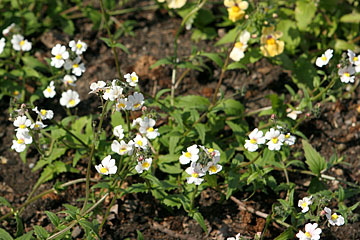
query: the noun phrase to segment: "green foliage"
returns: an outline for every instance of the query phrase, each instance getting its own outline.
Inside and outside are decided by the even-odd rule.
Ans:
[[[324,158],[305,140],[302,140],[302,142],[303,148],[305,153],[306,163],[311,171],[315,174],[319,176],[324,169],[326,169],[326,163]]]

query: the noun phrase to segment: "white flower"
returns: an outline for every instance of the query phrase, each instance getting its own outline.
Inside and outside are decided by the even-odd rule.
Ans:
[[[335,225],[340,226],[344,224],[345,223],[344,218],[340,215],[339,215],[336,213],[330,214],[332,213],[331,209],[330,209],[326,207],[325,206],[324,210],[326,214],[326,216],[328,220],[331,225]]]
[[[12,143],[11,149],[15,149],[16,152],[22,152],[25,150],[26,146],[26,144],[31,144],[32,142],[32,138],[29,134],[29,133],[28,129],[27,131],[20,131],[16,133],[17,140],[13,140],[13,145]]]
[[[270,131],[265,134],[265,139],[268,140],[269,140],[266,144],[268,145],[268,149],[271,150],[280,150],[281,146],[282,146],[285,139],[285,136],[282,134],[281,134],[279,130],[276,130],[272,128],[271,127]]]
[[[69,54],[66,50],[66,47],[61,45],[62,44],[57,44],[52,48],[51,53],[54,57],[51,58],[51,66],[53,66],[56,68],[60,68],[64,65],[65,61],[65,60],[69,58]]]
[[[183,7],[186,3],[187,0],[167,0],[168,6],[170,8],[175,9]]]
[[[144,137],[140,136],[142,135],[137,134],[135,138],[133,140],[135,147],[143,149],[146,149],[147,147],[148,140]]]
[[[73,86],[77,85],[75,83],[77,79],[76,76],[72,75],[65,75],[63,79],[64,84],[67,86],[68,85]]]
[[[247,151],[253,152],[257,150],[258,148],[258,144],[263,144],[265,143],[265,139],[263,136],[263,132],[258,130],[258,128],[256,128],[250,133],[249,138],[251,140],[245,140],[245,143],[244,147],[249,150]]]
[[[65,92],[63,92],[61,97],[60,100],[60,105],[65,106],[68,108],[70,108],[74,107],[80,102],[79,95],[77,92],[69,89]]]
[[[113,131],[114,135],[120,139],[122,139],[124,136],[123,131],[124,133],[124,130],[122,126],[123,125],[119,125],[115,127]]]
[[[328,49],[328,51],[327,49],[323,55],[322,53],[322,56],[317,58],[316,61],[316,66],[321,67],[322,67],[327,64],[328,64],[329,60],[333,57],[333,51],[332,49]]]
[[[42,120],[51,119],[53,118],[54,114],[52,110],[49,110],[41,109],[40,112],[36,106],[34,109],[31,109],[39,115]]]
[[[101,164],[95,166],[96,170],[101,174],[105,175],[114,174],[117,172],[117,166],[115,164],[115,159],[111,159],[111,155],[107,155],[102,161]]]
[[[107,88],[106,89],[103,96],[104,99],[107,100],[113,101],[121,97],[122,96],[123,88],[119,86],[116,85],[116,80],[117,79],[113,80],[112,85],[111,87]]]
[[[217,173],[221,171],[222,170],[222,166],[218,164],[213,161],[210,161],[207,166],[207,168],[206,166],[208,173],[209,171],[209,175],[212,175]]]
[[[81,76],[83,72],[85,72],[86,69],[84,63],[80,63],[81,59],[78,55],[74,60],[67,59],[64,65],[64,67],[67,71],[68,70],[72,69],[72,73],[77,76]]]
[[[127,98],[118,98],[116,105],[116,111],[120,111],[121,110],[126,109],[126,105],[128,104],[127,102]]]
[[[187,164],[191,161],[192,162],[196,162],[199,158],[199,149],[198,149],[196,144],[193,145],[187,148],[187,152],[182,152],[182,156],[180,156],[179,160],[181,164]]]
[[[239,233],[234,237],[236,238],[232,237],[227,238],[227,240],[240,240],[240,233]]]
[[[36,121],[35,123],[31,124],[30,128],[35,130],[39,130],[44,128],[48,125],[43,124],[41,121]]]
[[[306,213],[309,209],[309,205],[313,204],[312,203],[312,199],[311,201],[312,196],[308,197],[305,197],[301,200],[298,201],[298,207],[301,207],[302,209],[302,213]]]
[[[73,40],[69,42],[69,47],[72,49],[70,50],[74,52],[78,55],[79,55],[86,51],[87,47],[87,44],[86,43],[79,40],[76,42]]]
[[[140,123],[144,120],[140,117],[135,119],[134,119],[131,125],[133,127],[135,127],[138,123],[140,126]],[[144,133],[146,132],[141,132],[140,130],[140,133]]]
[[[236,42],[229,56],[232,60],[237,61],[238,61],[244,57],[245,56],[244,53],[248,46],[247,43],[250,38],[250,33],[246,30],[242,32],[239,38],[239,42]]]
[[[102,90],[104,90],[104,88],[106,85],[107,84],[103,81],[99,81],[95,83],[92,83],[90,86],[91,91],[88,93],[92,93]]]
[[[28,120],[26,116],[18,116],[15,120],[13,124],[16,128],[17,127],[16,131],[20,132],[23,131],[27,131],[27,126],[28,128],[31,124],[31,120],[29,118]]]
[[[4,36],[8,35],[8,33],[12,31],[12,29],[15,27],[15,23],[12,23],[12,24],[7,27],[8,28],[3,29],[2,33]]]
[[[50,84],[43,92],[45,98],[53,98],[56,94],[54,83],[55,82],[51,81]]]
[[[356,54],[349,49],[348,52],[348,54],[347,54],[349,58],[350,63],[354,65],[355,65],[355,70],[356,72],[360,72],[360,55],[356,56]]]
[[[288,117],[294,120],[298,119],[297,118],[297,115],[301,114],[303,112],[299,111],[290,109],[292,108],[287,108],[286,112],[288,113],[287,116]]]
[[[1,38],[0,41],[0,55],[3,51],[5,46],[5,38]]]
[[[185,178],[187,179],[187,183],[190,184],[195,183],[195,185],[200,185],[203,181],[204,179],[200,178],[206,174],[202,171],[201,170],[200,166],[194,162],[192,162],[191,166],[186,169],[185,172],[192,176]]]
[[[126,109],[129,110],[135,111],[136,110],[141,109],[141,108],[144,103],[144,97],[141,93],[135,92],[134,94],[129,96],[127,100],[127,102]]]
[[[323,231],[319,228],[317,228],[318,226],[318,224],[316,223],[313,224],[309,223],[305,225],[305,233],[300,230],[299,231],[295,236],[301,240],[318,240],[320,239],[320,235],[322,232]]]
[[[125,80],[126,78],[126,82],[128,82],[130,86],[135,87],[137,85],[138,81],[138,77],[136,73],[134,72],[130,73],[132,74],[128,73],[125,75],[124,76]]]
[[[146,117],[141,121],[139,123],[140,125],[139,132],[143,134],[146,134],[146,137],[149,139],[154,139],[160,135],[160,134],[158,131],[158,129],[154,129],[155,124],[156,124],[155,120],[151,118]]]
[[[144,170],[149,170],[149,169],[151,166],[152,162],[152,158],[148,158],[142,161],[138,161],[138,163],[136,167],[135,168],[135,169],[140,175],[143,171]]]
[[[19,34],[16,34],[12,36],[11,42],[13,46],[14,50],[19,51],[30,51],[32,47],[32,43],[25,39],[24,38],[23,36]]]
[[[120,143],[116,140],[114,140],[111,145],[111,150],[114,152],[118,153],[120,155],[124,155],[128,153],[129,153],[130,156],[132,153],[133,148],[132,147],[130,144],[125,144],[127,143],[123,140],[120,141]]]
[[[355,76],[353,76],[355,73],[356,72],[354,67],[352,66],[346,66],[348,67],[340,68],[338,72],[338,73],[340,77],[341,82],[348,83],[353,83],[355,78]]]
[[[293,145],[295,143],[296,139],[297,138],[289,133],[288,133],[284,135],[284,143],[288,145]]]

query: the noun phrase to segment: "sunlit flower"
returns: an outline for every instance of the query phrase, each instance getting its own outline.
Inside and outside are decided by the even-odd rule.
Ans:
[[[73,74],[79,77],[80,76],[84,73],[86,69],[84,63],[80,63],[81,59],[79,56],[74,59],[75,60],[71,60],[69,59],[65,61],[64,67],[66,70],[70,70],[71,69],[72,74]]]
[[[285,136],[278,130],[276,130],[272,128],[267,132],[266,131],[265,138],[266,140],[270,140],[266,143],[268,145],[268,149],[271,150],[280,150],[281,146],[282,146],[285,139]]]
[[[134,72],[130,73],[132,74],[128,73],[125,75],[124,76],[125,80],[126,78],[126,82],[128,82],[130,86],[135,87],[137,85],[138,81],[138,77],[136,73]]]
[[[97,165],[95,165],[96,170],[101,174],[105,175],[114,174],[117,172],[117,166],[115,164],[115,159],[111,159],[111,155],[107,155],[102,161],[101,164]]]
[[[120,141],[120,143],[116,140],[114,140],[111,145],[111,149],[114,153],[115,152],[120,155],[124,155],[128,153],[130,156],[132,153],[133,147],[129,144],[125,144],[127,143],[123,140]]]
[[[0,41],[0,55],[3,51],[5,46],[5,38],[1,38]]]
[[[210,175],[216,174],[217,173],[221,171],[222,170],[222,166],[219,164],[216,163],[218,162],[211,161],[209,163],[208,161],[207,167],[206,167],[209,174]]]
[[[296,120],[298,115],[302,113],[301,111],[293,110],[291,108],[287,108],[286,113],[287,111],[287,117],[292,118],[290,119]]]
[[[68,108],[70,108],[74,107],[80,102],[79,95],[77,92],[69,89],[65,92],[63,92],[61,97],[60,100],[60,105],[64,106]]]
[[[328,220],[331,225],[335,225],[340,226],[344,224],[345,223],[344,218],[340,215],[336,214],[338,213],[333,213],[332,215],[332,210],[326,207],[325,206],[324,210],[326,214],[325,214]]]
[[[104,90],[104,89],[106,85],[107,84],[103,81],[99,81],[97,82],[91,83],[90,87],[91,91],[90,90],[89,94],[92,93],[102,90]]]
[[[269,26],[271,27],[263,27],[262,31],[262,35],[260,39],[261,46],[260,49],[262,53],[265,57],[273,57],[281,54],[284,50],[284,41],[278,40],[282,35],[282,32],[278,31],[275,32],[275,27],[273,26]]]
[[[230,16],[228,16],[231,21],[235,22],[243,18],[245,14],[245,11],[248,7],[248,3],[247,1],[237,0],[225,0],[224,3],[224,4],[227,8],[228,14]]]
[[[138,148],[145,149],[147,148],[148,140],[144,137],[143,137],[139,134],[138,133],[134,139],[133,138],[134,146]]]
[[[229,56],[232,60],[237,61],[238,61],[244,57],[245,56],[244,53],[248,46],[247,43],[250,38],[250,33],[246,30],[242,32],[239,38],[239,42],[236,42]]]
[[[346,66],[348,67],[340,68],[338,72],[338,73],[340,77],[341,82],[348,83],[353,83],[355,78],[354,73],[355,75],[355,68],[352,66]]]
[[[8,28],[3,29],[2,33],[5,37],[6,36],[12,31],[15,26],[15,23],[12,23],[12,24],[7,27]]]
[[[258,130],[258,128],[256,128],[250,133],[249,138],[251,140],[245,140],[245,143],[244,147],[249,150],[247,151],[253,152],[257,150],[258,148],[258,144],[263,144],[265,143],[265,139],[263,136],[263,132]]]
[[[16,128],[17,127],[16,131],[20,132],[22,131],[26,131],[29,126],[31,125],[31,121],[29,118],[28,120],[26,116],[18,116],[15,120],[13,124]]]
[[[75,83],[77,79],[76,76],[72,75],[65,75],[63,79],[64,84],[67,86],[67,85],[74,86],[77,84]]]
[[[31,109],[39,115],[42,120],[51,119],[53,118],[54,114],[52,110],[48,110],[42,109],[39,111],[37,106],[33,109]]]
[[[309,223],[305,225],[305,233],[300,230],[299,231],[295,236],[301,240],[318,240],[320,239],[320,235],[322,232],[323,231],[319,228],[317,228],[318,226],[318,224],[316,223],[313,224]]]
[[[69,47],[72,49],[70,50],[74,52],[78,55],[79,55],[86,51],[87,47],[87,44],[86,43],[79,40],[76,42],[73,40],[72,39],[69,43]]]
[[[293,145],[295,143],[296,139],[297,138],[289,133],[286,133],[284,136],[284,143],[288,145]]]
[[[127,110],[131,110],[133,111],[141,109],[141,108],[144,103],[144,96],[140,93],[136,92],[132,95],[128,96],[126,108]]]
[[[50,84],[43,92],[45,98],[53,98],[56,94],[54,83],[55,82],[51,81]]]
[[[51,53],[54,57],[51,58],[51,66],[53,66],[56,68],[60,68],[64,65],[65,61],[65,60],[69,58],[69,54],[67,50],[66,52],[66,47],[61,45],[62,44],[57,44],[52,48]]]
[[[169,8],[174,9],[180,8],[184,6],[185,5],[187,0],[167,0],[168,6]]]
[[[32,43],[25,39],[24,38],[23,36],[19,34],[14,34],[11,40],[12,45],[14,50],[19,51],[30,51],[32,47]]]
[[[113,131],[114,135],[120,139],[122,139],[124,136],[124,130],[122,126],[123,125],[119,125],[115,127]]]
[[[190,184],[195,183],[195,185],[200,185],[203,181],[204,179],[200,178],[206,174],[202,171],[201,170],[200,166],[194,162],[192,162],[190,167],[188,167],[185,171],[191,176],[186,178],[187,179],[187,183]]]
[[[312,203],[312,196],[308,197],[305,197],[301,200],[298,201],[298,207],[301,207],[302,209],[302,213],[306,213],[309,209],[309,205],[313,204]]]
[[[316,66],[320,67],[324,67],[323,66],[328,64],[329,60],[333,57],[333,49],[327,49],[323,55],[322,53],[322,56],[317,58],[316,61]]]
[[[154,129],[155,124],[156,124],[155,120],[151,118],[146,117],[142,120],[140,117],[141,120],[139,124],[140,124],[139,132],[143,134],[146,134],[146,137],[149,139],[154,139],[160,135],[160,134],[158,131],[158,129]]]
[[[13,149],[17,152],[23,152],[26,148],[26,144],[31,144],[32,142],[32,138],[29,134],[29,131],[18,131],[16,135],[17,139],[18,140],[13,140],[13,145],[12,143],[11,149]]]
[[[127,102],[127,98],[118,98],[116,104],[116,111],[118,111],[126,109],[126,105],[128,104]]]
[[[199,158],[199,150],[196,144],[193,145],[189,147],[188,147],[186,152],[182,152],[182,154],[179,159],[180,163],[183,164],[187,164],[191,161],[192,162],[196,162]]]
[[[135,168],[135,169],[140,175],[145,169],[146,171],[150,169],[152,162],[152,158],[148,158],[141,161],[138,161],[138,163],[136,167]]]
[[[348,55],[351,65],[352,63],[355,67],[355,71],[357,72],[360,72],[360,55],[356,56],[356,54],[349,49],[348,51]]]
[[[41,121],[36,121],[35,123],[31,124],[30,128],[35,130],[39,130],[44,128],[48,125],[43,124]]]

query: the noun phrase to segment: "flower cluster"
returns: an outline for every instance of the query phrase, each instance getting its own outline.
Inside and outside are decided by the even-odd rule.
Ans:
[[[224,4],[227,8],[228,14],[228,18],[233,22],[235,22],[241,19],[245,16],[245,11],[248,7],[248,5],[249,5],[247,1],[237,0],[224,0]]]
[[[210,175],[218,173],[222,170],[222,166],[217,163],[220,161],[220,152],[212,148],[206,148],[202,146],[195,144],[189,147],[188,147],[186,152],[183,152],[179,159],[180,163],[184,165],[190,163],[190,167],[189,167],[184,171],[191,176],[186,178],[188,184],[195,183],[196,185],[200,185],[204,179],[200,177],[206,176],[206,173],[210,174]]]
[[[274,150],[280,150],[282,145],[286,144],[287,145],[292,145],[295,143],[296,137],[292,135],[288,132],[282,132],[282,127],[278,126],[277,125],[277,129],[271,128],[267,133],[266,131],[265,136],[263,136],[263,132],[258,130],[258,128],[255,128],[249,135],[249,140],[245,140],[245,144],[244,146],[248,151],[252,152],[256,151],[259,147],[259,145],[264,144],[268,145],[268,149],[273,151]]]
[[[12,47],[15,51],[19,51],[26,52],[31,50],[32,48],[32,43],[26,39],[25,39],[23,35],[17,33],[15,34],[12,33],[16,33],[18,29],[17,29],[15,24],[13,23],[10,25],[2,31],[3,36],[11,38],[10,43],[11,41]],[[0,39],[0,54],[2,53],[5,47],[6,43],[6,41],[4,37]],[[12,36],[9,35],[14,34]]]
[[[273,26],[269,26],[271,27],[264,27],[262,30],[262,35],[260,39],[261,46],[260,49],[262,53],[265,57],[273,57],[281,54],[284,50],[284,41],[278,39],[282,36],[282,32],[278,31],[275,31],[275,27]]]

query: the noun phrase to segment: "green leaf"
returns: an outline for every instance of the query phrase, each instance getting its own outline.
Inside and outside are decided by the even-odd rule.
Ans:
[[[128,130],[127,129],[127,124],[126,126],[125,121],[123,117],[122,116],[121,112],[116,112],[118,111],[114,112],[115,113],[111,115],[111,126],[114,128],[119,125],[122,125],[124,129]]]
[[[24,226],[22,221],[18,214],[15,214],[16,223],[17,227],[16,228],[16,232],[15,236],[18,237],[22,235],[23,235],[24,231]]]
[[[291,227],[290,227],[274,239],[277,240],[284,240],[293,239],[294,237],[294,233]]]
[[[125,53],[130,54],[130,53],[126,46],[120,43],[116,43],[112,46],[122,49]]]
[[[183,172],[182,167],[181,169],[180,163],[174,163],[170,164],[159,164],[159,167],[161,171],[171,174],[178,174]]]
[[[287,19],[283,19],[285,20],[280,20],[276,27],[279,32],[280,30],[283,34],[282,38],[280,39],[284,40],[286,49],[291,50],[289,51],[294,51],[299,44],[300,44],[301,40],[300,32],[299,31],[296,27],[296,23],[294,21]]]
[[[179,97],[175,100],[177,101],[176,106],[180,108],[193,108],[201,110],[207,110],[208,106],[210,105],[210,101],[206,98],[201,96],[193,95],[188,95],[183,97]]]
[[[360,23],[360,13],[356,12],[352,12],[352,13],[344,15],[340,18],[340,22],[349,23]]]
[[[338,200],[339,202],[343,202],[345,198],[345,193],[343,188],[340,184],[338,192]]]
[[[15,239],[18,240],[31,240],[33,236],[33,231],[31,231],[27,233]]]
[[[88,228],[86,229],[91,230],[100,240],[100,237],[98,233],[98,226],[86,220],[80,220],[79,223],[84,229]]]
[[[175,149],[178,145],[180,138],[180,136],[171,136],[169,142],[169,150],[170,154],[174,154],[175,153]]]
[[[158,100],[164,93],[169,92],[172,90],[170,89],[160,89],[162,90],[158,91],[155,97],[156,100]]]
[[[208,53],[204,52],[206,53],[202,53],[199,55],[207,57],[213,61],[220,67],[224,66],[223,65],[223,61],[220,56],[219,54],[215,53]]]
[[[57,227],[58,227],[59,223],[60,223],[60,219],[59,218],[56,214],[49,211],[45,211],[45,212],[54,226]]]
[[[40,76],[40,75],[35,69],[25,66],[24,65],[23,69],[25,73],[26,77],[34,77],[39,78]]]
[[[36,235],[39,239],[46,239],[50,235],[43,227],[39,226],[34,226],[34,230]]]
[[[321,171],[323,171],[326,167],[326,162],[324,158],[305,140],[302,140],[302,142],[303,148],[305,152],[306,163],[311,171],[319,176],[320,176]]]
[[[101,40],[104,41],[107,46],[111,48],[112,46],[112,44],[109,38],[100,37]]]
[[[233,62],[229,64],[226,69],[228,70],[239,69],[243,69],[247,70],[247,68],[243,63],[239,62]]]
[[[137,240],[144,240],[144,236],[142,234],[139,230],[135,230],[137,231]]]
[[[234,28],[231,30],[223,37],[217,42],[215,43],[215,47],[216,46],[232,42],[234,42],[239,30],[237,29],[239,28]]]
[[[8,207],[11,208],[11,204],[3,197],[0,197],[0,205],[3,205]]]
[[[205,125],[200,123],[196,124],[194,127],[197,131],[202,144],[204,144],[205,143],[206,129]]]
[[[308,26],[312,21],[312,19],[315,15],[316,10],[316,6],[314,2],[312,1],[298,0],[296,3],[295,14],[295,18],[297,22],[297,24],[300,30],[306,30]]]
[[[159,59],[157,62],[150,66],[150,69],[152,69],[158,66],[165,64],[173,64],[173,62],[168,58],[161,58],[163,59]]]
[[[5,230],[1,228],[0,229],[0,239],[3,240],[13,240],[12,236]]]
[[[205,232],[206,233],[208,232],[207,227],[206,227],[204,219],[201,213],[199,212],[195,212],[192,217],[198,222]]]

